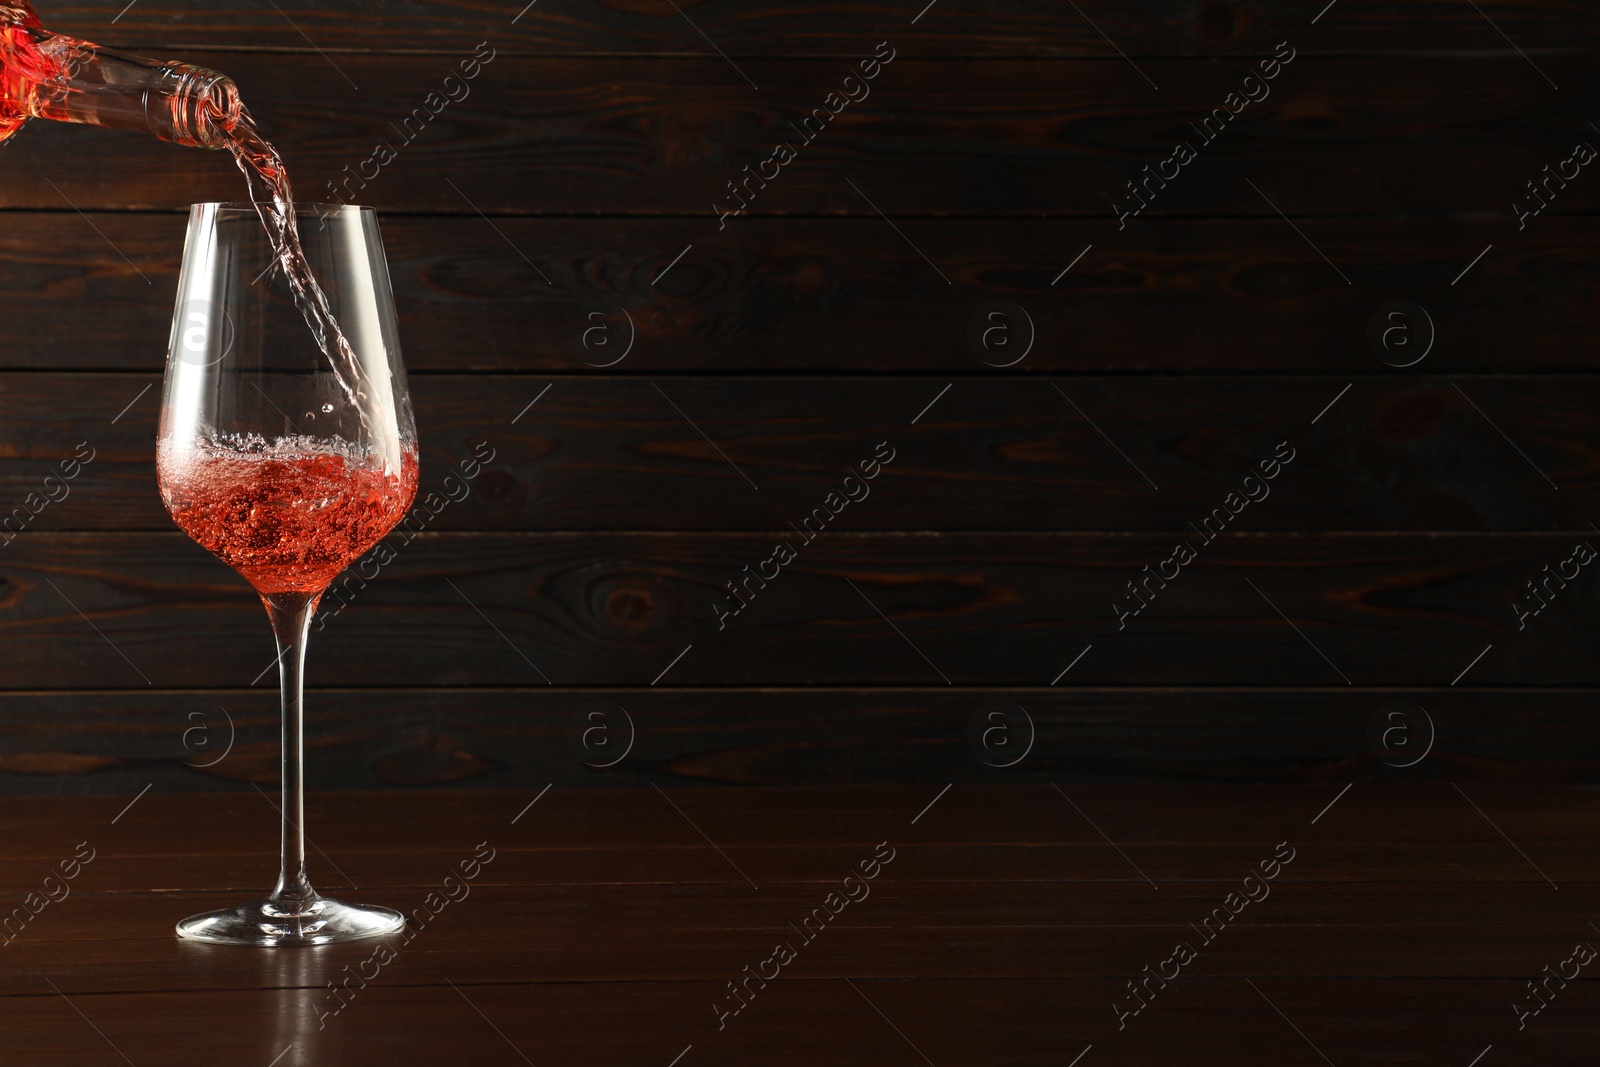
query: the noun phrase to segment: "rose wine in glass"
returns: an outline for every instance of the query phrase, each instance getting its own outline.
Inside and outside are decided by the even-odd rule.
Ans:
[[[328,310],[341,324],[350,362],[337,374],[301,311],[299,290],[281,269],[275,234],[263,229],[256,205],[208,203],[191,210],[165,378],[157,457],[160,493],[177,526],[243,576],[262,598],[277,641],[282,695],[282,830],[280,878],[267,899],[187,918],[177,927],[180,936],[214,943],[274,946],[328,943],[390,933],[403,926],[403,916],[389,909],[345,904],[318,895],[306,877],[303,824],[303,670],[309,624],[323,592],[337,576],[391,530],[412,504],[418,481],[417,445],[384,250],[373,210],[355,206],[302,206],[297,219],[306,267],[322,280]]]

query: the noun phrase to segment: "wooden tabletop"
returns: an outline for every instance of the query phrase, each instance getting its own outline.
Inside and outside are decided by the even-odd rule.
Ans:
[[[1598,944],[1600,797],[1579,787],[1330,784],[1325,786],[975,786],[851,789],[642,789],[321,794],[307,802],[314,882],[327,894],[396,907],[416,916],[405,936],[304,951],[232,949],[180,942],[172,925],[187,914],[253,898],[273,875],[276,811],[260,794],[9,799],[2,815],[4,906],[39,909],[8,927],[0,969],[5,1063],[95,1065],[587,1064],[1074,1064],[1589,1064],[1598,1030],[1596,984],[1559,977],[1600,973],[1578,944]],[[1552,972],[1536,1001],[1525,983]]]

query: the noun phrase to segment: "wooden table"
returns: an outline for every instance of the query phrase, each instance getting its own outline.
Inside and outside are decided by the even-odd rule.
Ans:
[[[3,875],[8,908],[76,853],[94,858],[0,950],[4,1029],[0,1062],[31,1065],[334,1064],[924,1064],[1472,1064],[1559,1064],[1593,1063],[1597,986],[1551,979],[1546,1006],[1520,1030],[1511,1004],[1535,1005],[1523,983],[1570,958],[1575,942],[1600,943],[1594,890],[1600,797],[1576,787],[1334,784],[1290,787],[970,786],[878,789],[550,789],[547,793],[433,792],[322,794],[308,802],[314,880],[326,893],[423,912],[405,937],[309,951],[245,951],[180,942],[171,931],[179,917],[257,894],[272,874],[276,812],[261,795],[174,796],[37,798],[6,801]],[[1262,864],[1236,917],[1199,928]],[[446,886],[446,876],[493,850],[474,878]],[[770,982],[750,977],[742,1011],[726,983],[777,969]],[[1147,968],[1177,977],[1145,979],[1142,1011],[1127,988]],[[1170,960],[1179,941],[1196,953],[1181,967]]]

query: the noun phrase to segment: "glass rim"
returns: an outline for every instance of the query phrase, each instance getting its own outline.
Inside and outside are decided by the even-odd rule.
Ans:
[[[376,209],[370,205],[297,201],[294,206],[294,211],[297,216],[306,215],[324,218],[345,213],[375,213]],[[244,201],[211,201],[194,203],[190,205],[191,212],[207,209],[230,212],[235,211],[256,215],[258,209],[254,202]]]

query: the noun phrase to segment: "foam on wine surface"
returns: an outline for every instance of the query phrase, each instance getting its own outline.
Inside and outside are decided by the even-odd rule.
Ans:
[[[272,442],[254,438],[195,442],[185,447],[163,441],[158,451],[158,477],[162,497],[175,522],[185,533],[237,571],[262,594],[295,593],[319,594],[349,565],[364,554],[395,526],[415,498],[419,466],[415,450],[405,450],[399,474],[384,472],[381,462],[342,441],[288,436]]]

